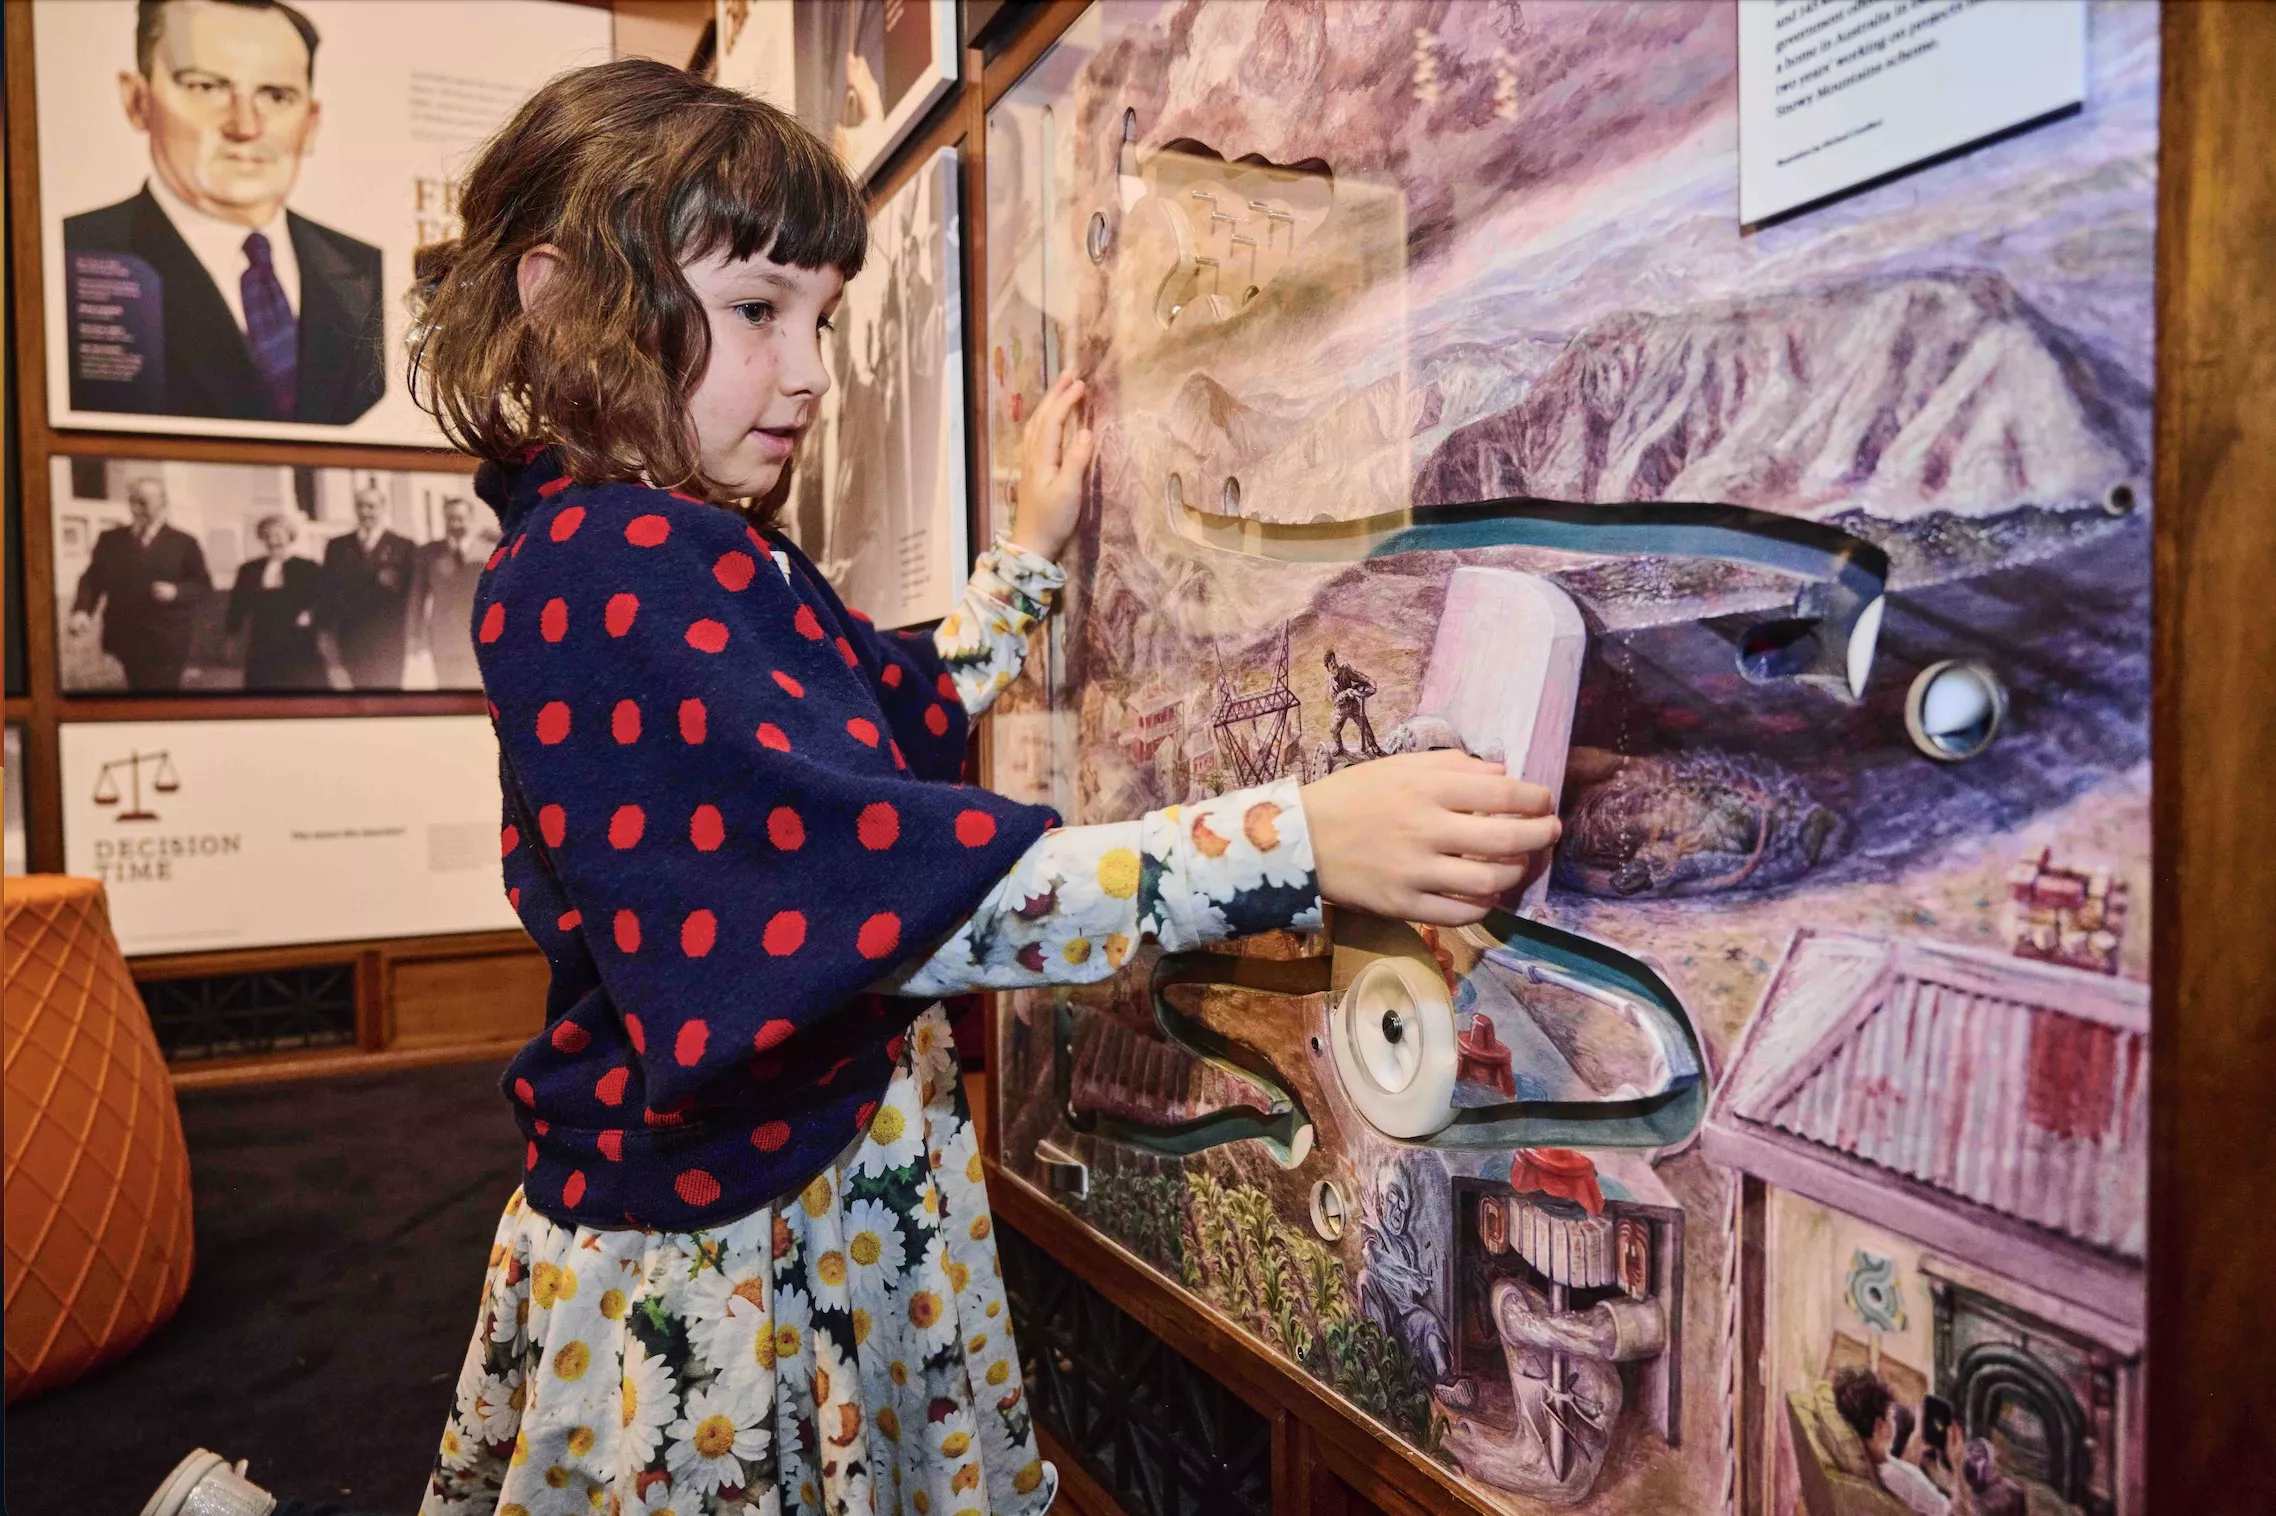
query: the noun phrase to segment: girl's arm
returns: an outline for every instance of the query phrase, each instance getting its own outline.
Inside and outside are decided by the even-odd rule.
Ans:
[[[1065,572],[1051,560],[1000,536],[992,547],[980,555],[959,606],[931,633],[933,646],[969,716],[979,717],[1018,676],[1026,654],[1031,630],[1049,616],[1066,581]]]
[[[1277,929],[1312,931],[1321,925],[1320,898],[1305,811],[1295,779],[1285,780],[1147,814],[1135,821],[1053,830],[1034,842],[968,918],[927,958],[902,970],[878,987],[899,994],[921,996],[1104,980],[1121,968],[1138,942],[1149,938],[1171,951]]]

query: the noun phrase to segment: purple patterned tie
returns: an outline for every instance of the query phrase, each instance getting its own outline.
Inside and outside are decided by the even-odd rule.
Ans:
[[[297,381],[297,321],[273,265],[269,240],[259,231],[249,234],[242,245],[249,265],[241,277],[241,293],[248,341],[253,360],[270,392],[277,419],[293,420]]]

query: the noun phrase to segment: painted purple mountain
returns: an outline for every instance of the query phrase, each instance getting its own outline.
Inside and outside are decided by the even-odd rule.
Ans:
[[[1516,405],[1452,432],[1417,470],[1416,503],[1446,503],[1518,495],[1607,502],[1643,500],[1726,501],[1816,516],[1856,510],[1896,523],[1932,516],[1988,517],[2026,506],[2063,511],[2099,503],[2116,484],[2140,485],[2146,467],[2149,394],[2139,383],[2025,302],[1999,274],[1967,271],[1872,278],[1661,313],[1625,312],[1584,328]]]

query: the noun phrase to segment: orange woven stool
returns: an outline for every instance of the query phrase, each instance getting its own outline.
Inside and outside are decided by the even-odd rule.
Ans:
[[[169,1077],[140,998],[110,930],[103,886],[96,880],[42,874],[5,879],[5,1394],[7,1401],[62,1383],[130,1349],[173,1315],[187,1288],[194,1259],[189,1160]]]

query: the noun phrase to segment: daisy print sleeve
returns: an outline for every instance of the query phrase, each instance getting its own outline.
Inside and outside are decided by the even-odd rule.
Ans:
[[[821,1169],[867,1122],[888,1080],[899,1035],[921,1006],[867,993],[874,981],[962,924],[1055,817],[1046,809],[924,777],[955,775],[968,721],[961,703],[883,676],[875,635],[850,617],[794,549],[783,574],[768,541],[727,510],[632,485],[574,486],[542,457],[504,485],[506,536],[478,592],[476,641],[502,755],[504,881],[517,912],[554,967],[546,1031],[515,1058],[505,1078],[529,1143],[525,1191],[534,1207],[565,1222],[680,1227],[747,1212]]]
[[[1171,952],[1276,929],[1315,931],[1322,921],[1314,863],[1297,781],[1289,779],[1151,813],[1135,821],[1054,830],[1035,843],[962,925],[928,959],[889,982],[895,993],[930,996],[979,989],[1096,982],[1119,970],[1138,941],[1152,940]]]

